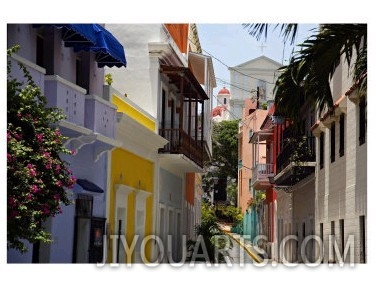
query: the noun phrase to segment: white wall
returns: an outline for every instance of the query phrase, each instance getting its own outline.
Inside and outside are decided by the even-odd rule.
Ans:
[[[160,92],[157,79],[159,66],[157,61],[157,70],[153,69],[149,54],[148,43],[155,42],[165,42],[167,39],[161,24],[106,24],[105,28],[111,32],[120,42],[123,46],[127,60],[127,68],[106,68],[106,73],[111,73],[114,81],[112,86],[119,91],[128,95],[128,98],[155,118],[157,118],[157,101],[158,97],[157,93]]]
[[[341,241],[339,219],[344,220],[344,241],[346,242],[350,235],[354,235],[354,245],[350,248],[354,250],[355,263],[360,262],[360,232],[359,217],[363,215],[366,219],[367,213],[367,142],[359,146],[359,106],[357,102],[347,99],[347,108],[345,116],[345,151],[344,156],[339,157],[339,117],[336,122],[335,155],[335,162],[331,163],[330,158],[330,125],[325,130],[325,168],[321,169],[317,165],[316,178],[316,219],[315,226],[318,236],[320,233],[320,224],[323,223],[323,233],[325,245],[325,249],[324,258],[326,262],[329,260],[328,241],[328,237],[331,233],[331,222],[334,221],[336,239],[340,246]],[[347,76],[348,66],[343,64],[343,67],[339,67],[337,72],[334,76],[331,86],[333,89],[333,95],[335,101],[346,92],[352,84],[351,76]],[[317,138],[317,161],[319,161],[319,138]],[[346,261],[350,261],[349,256]],[[341,87],[341,91],[337,90]]]

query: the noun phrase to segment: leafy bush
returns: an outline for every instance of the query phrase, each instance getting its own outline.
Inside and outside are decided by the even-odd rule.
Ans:
[[[205,245],[206,251],[203,251],[202,246],[199,246],[198,251],[194,251],[196,245],[196,240],[189,240],[187,243],[188,250],[190,253],[190,259],[192,259],[194,252],[199,255],[206,254],[209,258],[210,262],[216,262],[215,251],[219,249],[223,249],[227,245],[231,246],[231,241],[226,242],[227,237],[217,237],[225,234],[219,227],[217,223],[217,219],[214,207],[210,203],[206,202],[202,202],[201,209],[201,224],[195,227],[196,234],[199,238],[201,235]],[[224,262],[224,258],[222,254],[218,254],[217,262]],[[204,258],[198,259],[198,258],[194,260],[205,260]]]
[[[61,205],[70,205],[70,200],[65,188],[70,187],[75,183],[75,179],[68,168],[68,164],[60,159],[60,154],[72,154],[69,150],[65,148],[63,144],[66,139],[60,132],[57,126],[57,122],[65,117],[57,108],[46,108],[46,99],[41,93],[40,89],[33,81],[25,66],[19,63],[20,69],[23,69],[26,85],[10,77],[11,61],[8,61],[7,70],[7,195],[7,247],[16,249],[25,253],[27,249],[22,240],[26,240],[33,244],[39,241],[47,243],[51,242],[50,234],[44,231],[43,224],[45,220],[62,212]],[[20,48],[16,46],[8,50],[8,57]]]

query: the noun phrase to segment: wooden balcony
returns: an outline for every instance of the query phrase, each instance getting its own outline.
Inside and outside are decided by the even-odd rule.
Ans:
[[[160,129],[159,134],[170,142],[164,146],[164,148],[159,149],[159,153],[180,154],[184,155],[201,167],[203,167],[203,145],[202,141],[196,140],[191,137],[187,134],[181,129]]]

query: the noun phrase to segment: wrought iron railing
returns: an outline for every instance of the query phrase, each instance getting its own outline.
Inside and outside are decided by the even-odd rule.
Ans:
[[[302,162],[315,162],[315,137],[296,137],[294,138],[287,138],[289,139],[278,156],[277,157],[277,174],[287,167],[291,162],[301,163]]]

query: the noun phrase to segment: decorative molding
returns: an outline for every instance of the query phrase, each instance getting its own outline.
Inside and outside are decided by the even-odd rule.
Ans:
[[[153,152],[154,154],[158,154],[158,149],[164,147],[169,141],[157,134],[153,131],[145,127],[126,114],[118,112],[117,114],[116,133],[116,138],[122,142],[122,147],[127,150],[131,151],[142,156],[146,158],[147,154]]]
[[[79,150],[85,145],[94,143],[96,139],[96,135],[92,134],[88,135],[81,135],[77,137],[70,138],[65,144],[66,147],[69,147],[77,153],[78,151]]]
[[[98,144],[94,149],[94,157],[95,161],[93,162],[97,162],[103,154],[107,152],[108,151],[110,151],[117,147],[121,147],[122,143],[112,138],[110,138],[98,133],[94,133],[95,136],[96,134],[96,140],[105,144],[100,146]]]
[[[163,57],[168,57],[172,60],[177,60],[177,64],[181,64],[187,67],[187,61],[177,47],[174,48],[172,44],[171,43],[159,42],[151,42],[149,43],[148,44],[148,48],[150,56],[156,56],[160,58]],[[176,46],[173,39],[171,37],[169,32],[167,32],[174,45]],[[175,56],[174,59],[173,59],[169,56]],[[164,29],[167,31],[165,27]]]
[[[135,189],[134,187],[133,189],[133,187],[122,184],[115,184],[114,186],[116,194],[117,193],[123,193],[127,195],[131,194]]]
[[[144,190],[139,189],[135,189],[134,191],[136,199],[136,201],[146,201],[147,198],[152,196],[152,193]]]
[[[80,134],[87,135],[91,134],[92,132],[92,130],[76,124],[68,121],[66,120],[60,120],[58,124],[60,127],[64,128],[69,129],[76,132]]]

